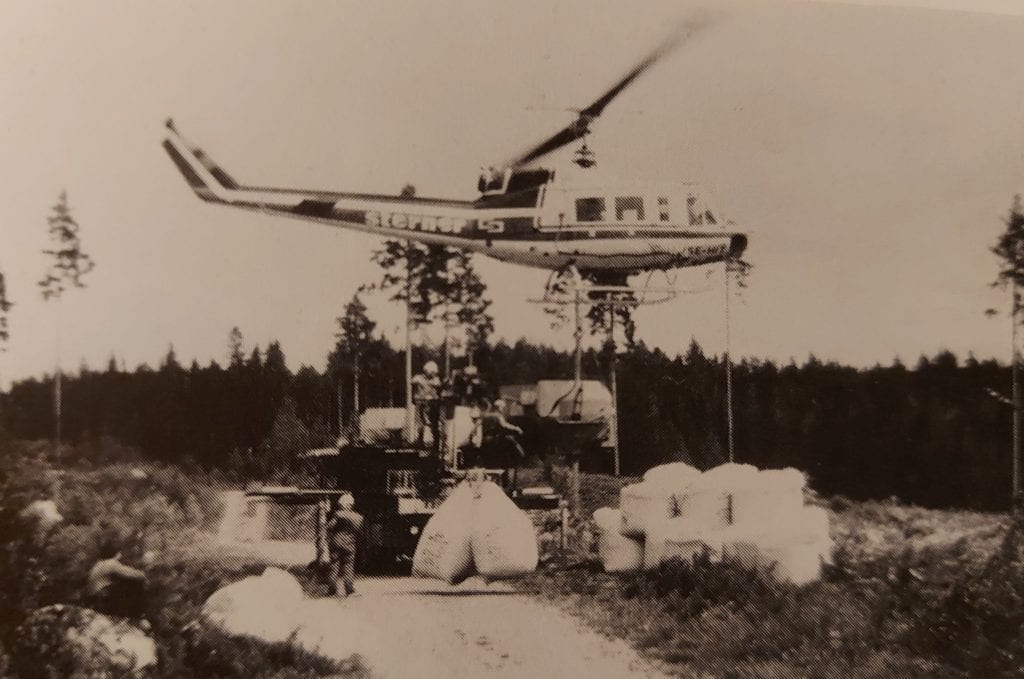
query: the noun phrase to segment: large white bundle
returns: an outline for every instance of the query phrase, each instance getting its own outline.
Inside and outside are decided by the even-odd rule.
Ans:
[[[695,484],[683,492],[674,494],[674,501],[679,517],[686,519],[703,532],[712,532],[724,530],[730,523],[730,513],[731,501],[730,494],[724,489]]]
[[[643,477],[645,482],[653,482],[662,485],[683,486],[688,485],[694,479],[700,476],[701,472],[696,468],[681,462],[676,462],[655,466],[646,471]]]
[[[732,522],[736,524],[759,524],[765,521],[794,521],[803,506],[803,490],[806,484],[804,473],[792,468],[780,470],[769,470],[761,471],[748,482],[732,490]]]
[[[649,525],[674,517],[677,513],[673,490],[668,486],[658,483],[646,482],[626,486],[620,491],[621,531],[623,535],[636,538],[643,538]]]
[[[230,635],[250,636],[272,643],[287,641],[299,626],[299,609],[303,600],[302,587],[292,575],[275,568],[267,568],[262,576],[246,578],[216,591],[204,603],[201,613],[203,620]]]
[[[539,559],[535,529],[529,517],[511,501],[498,485],[488,481],[481,484],[478,490],[479,497],[475,501],[471,539],[472,558],[478,572],[486,581],[514,578],[533,572],[536,568]]]
[[[673,558],[688,562],[697,557],[708,555],[714,560],[719,559],[721,552],[721,543],[716,533],[705,531],[701,525],[685,517],[680,517],[655,523],[648,526],[647,536],[644,542],[643,563],[644,569],[650,570]]]
[[[732,508],[734,495],[755,485],[758,474],[757,468],[750,465],[727,463],[714,468],[693,479],[689,486],[675,494],[675,502],[678,515],[692,521],[704,532],[711,534],[724,530],[732,523]]]
[[[747,524],[733,526],[724,536],[724,555],[749,567],[771,568],[778,579],[796,584],[805,584],[819,578],[821,562],[830,560],[831,544],[827,511],[819,507],[805,507],[784,522],[778,523],[765,523],[760,527]]]
[[[606,572],[634,572],[640,570],[643,566],[644,549],[641,541],[622,535],[620,531],[621,523],[621,512],[615,509],[607,508],[602,508],[594,511],[594,521],[598,530],[598,555],[603,567]]]
[[[703,487],[713,487],[722,489],[729,492],[748,487],[756,482],[759,471],[755,466],[746,464],[726,463],[710,469],[701,475],[699,482]]]
[[[414,576],[434,578],[456,585],[473,574],[473,557],[471,545],[472,527],[476,505],[473,489],[464,482],[455,488],[427,523],[415,551],[412,572]]]

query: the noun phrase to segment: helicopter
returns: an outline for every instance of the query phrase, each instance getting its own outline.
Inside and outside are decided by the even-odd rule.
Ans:
[[[374,234],[387,239],[402,239],[463,249],[516,265],[545,269],[551,272],[540,303],[570,303],[569,290],[578,303],[580,289],[592,299],[618,296],[634,304],[662,302],[675,297],[674,272],[679,269],[710,264],[741,257],[748,240],[709,203],[707,193],[696,184],[683,183],[625,188],[575,189],[559,186],[552,170],[537,166],[540,159],[581,140],[573,161],[585,170],[598,162],[587,142],[591,127],[612,100],[665,55],[710,23],[702,18],[684,24],[588,106],[573,110],[576,118],[554,134],[499,165],[484,169],[477,182],[478,196],[475,201],[253,186],[239,183],[199,147],[186,139],[168,118],[163,146],[193,191],[204,201],[268,214],[303,219]],[[640,287],[629,284],[630,276],[647,276]],[[654,276],[661,275],[668,285],[655,287]]]

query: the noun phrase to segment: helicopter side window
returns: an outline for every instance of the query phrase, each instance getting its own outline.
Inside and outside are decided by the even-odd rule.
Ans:
[[[644,217],[643,203],[642,198],[635,196],[625,196],[623,197],[616,197],[615,203],[616,207],[616,217],[618,221],[642,221]]]
[[[605,201],[603,197],[589,197],[576,199],[575,203],[576,207],[576,217],[578,222],[600,222],[605,220]]]
[[[659,217],[660,221],[666,222],[670,220],[669,201],[667,197],[659,196],[657,200],[659,209]]]
[[[691,195],[687,197],[687,207],[689,223],[691,226],[696,225],[701,225],[703,222],[703,216],[699,211],[697,205],[697,199],[695,196]]]

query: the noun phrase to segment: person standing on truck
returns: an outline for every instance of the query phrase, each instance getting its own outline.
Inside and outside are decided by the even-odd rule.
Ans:
[[[432,447],[435,452],[440,449],[440,398],[442,385],[438,372],[438,365],[432,361],[427,361],[424,365],[422,373],[412,377],[412,383],[413,401],[415,405],[418,435],[416,445],[421,448],[424,443],[425,430],[429,427],[433,438]]]
[[[346,492],[339,499],[337,508],[333,513],[327,527],[330,555],[331,572],[330,576],[335,594],[340,594],[343,589],[345,596],[354,595],[354,570],[358,541],[363,529],[364,517],[354,510],[354,497]]]
[[[478,407],[483,397],[483,386],[479,377],[477,368],[471,365],[466,367],[461,371],[457,373],[454,383],[454,395],[457,405],[471,407]]]

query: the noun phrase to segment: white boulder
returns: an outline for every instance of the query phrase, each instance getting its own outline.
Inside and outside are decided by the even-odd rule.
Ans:
[[[288,573],[276,568],[267,568],[261,576],[249,577],[221,588],[212,594],[203,605],[201,616],[205,622],[232,636],[248,636],[272,643],[286,642],[295,633],[301,622],[300,609],[303,602],[303,591],[298,581]]]

